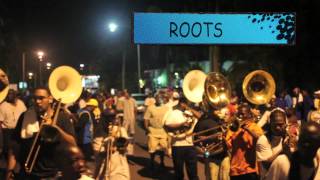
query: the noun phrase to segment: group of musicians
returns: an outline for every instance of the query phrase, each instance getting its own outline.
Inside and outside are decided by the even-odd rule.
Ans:
[[[301,126],[297,125],[294,113],[274,106],[270,106],[265,116],[261,116],[248,102],[233,102],[224,108],[205,105],[203,101],[198,104],[191,103],[182,93],[173,91],[156,94],[155,103],[149,104],[144,116],[144,123],[148,136],[148,150],[150,154],[150,168],[155,171],[155,156],[160,155],[160,168],[165,168],[164,158],[166,154],[172,157],[174,168],[175,180],[184,180],[184,165],[189,180],[199,180],[197,164],[199,159],[204,161],[205,165],[204,173],[207,179],[217,180],[242,179],[264,179],[268,180],[291,179],[320,179],[320,125],[316,122],[308,122]],[[8,163],[7,167],[6,180],[17,179],[29,180],[48,179],[88,180],[93,179],[108,179],[112,180],[130,179],[129,168],[125,154],[128,143],[127,137],[123,134],[127,133],[122,127],[121,115],[112,114],[114,119],[107,138],[101,140],[99,149],[106,155],[101,157],[102,161],[94,174],[89,172],[85,165],[85,157],[76,140],[76,134],[73,121],[69,113],[63,110],[55,112],[54,99],[49,89],[45,87],[36,87],[33,93],[34,106],[27,109],[17,120],[16,126],[4,138],[7,144]],[[8,79],[5,74],[0,68],[0,92],[4,92],[8,85]],[[30,160],[30,150],[35,148],[36,158]],[[21,166],[19,173],[13,174],[17,163]],[[57,122],[53,124],[54,116],[57,116]],[[90,102],[90,106],[97,106]]]
[[[189,179],[194,180],[199,179],[197,169],[197,162],[200,157],[205,163],[205,174],[207,179],[217,180],[240,179],[264,179],[268,180],[297,179],[320,179],[320,151],[318,151],[320,140],[320,125],[315,122],[307,122],[300,128],[297,124],[294,112],[287,112],[283,109],[270,105],[262,119],[256,109],[252,108],[249,103],[245,102],[236,104],[236,111],[232,112],[234,108],[224,108],[220,109],[210,108],[202,108],[191,103],[181,94],[175,92],[168,96],[156,96],[156,101],[155,105],[148,108],[144,116],[145,124],[148,134],[148,143],[151,160],[151,165],[153,168],[155,154],[160,154],[161,160],[161,166],[164,166],[163,161],[163,153],[168,152],[172,157],[174,167],[175,179],[180,180],[184,180],[184,164]]]

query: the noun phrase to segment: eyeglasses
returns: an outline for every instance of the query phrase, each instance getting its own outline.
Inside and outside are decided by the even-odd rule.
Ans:
[[[44,99],[49,97],[43,96],[33,96],[33,99],[36,100],[41,100],[42,101]]]

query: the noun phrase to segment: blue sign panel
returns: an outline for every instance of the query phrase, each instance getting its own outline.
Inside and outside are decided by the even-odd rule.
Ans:
[[[295,43],[295,13],[257,13],[235,14],[196,14],[174,13],[134,13],[134,30],[133,35],[134,43],[141,44],[277,44],[290,45]]]

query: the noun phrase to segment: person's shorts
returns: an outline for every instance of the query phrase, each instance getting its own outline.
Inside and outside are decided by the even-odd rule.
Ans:
[[[14,129],[2,129],[3,143],[3,150],[4,152],[8,152],[9,147],[11,149],[12,149],[14,145],[14,142],[12,140],[12,136],[14,132]]]
[[[148,149],[149,153],[154,153],[156,151],[160,150],[165,151],[168,147],[168,139],[167,137],[161,138],[159,138],[148,135]]]

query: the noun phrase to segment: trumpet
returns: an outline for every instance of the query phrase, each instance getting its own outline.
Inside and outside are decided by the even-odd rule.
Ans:
[[[41,148],[41,141],[45,140],[47,142],[54,142],[57,136],[57,132],[52,130],[56,128],[52,128],[57,122],[58,115],[60,111],[62,103],[71,103],[77,100],[80,96],[82,92],[81,76],[76,70],[68,66],[61,66],[54,69],[49,78],[49,89],[52,95],[58,102],[54,112],[53,119],[49,124],[44,121],[47,119],[51,119],[50,115],[47,117],[43,117],[43,120],[40,125],[39,130],[36,134],[24,165],[25,171],[30,174],[33,169],[39,153]]]

